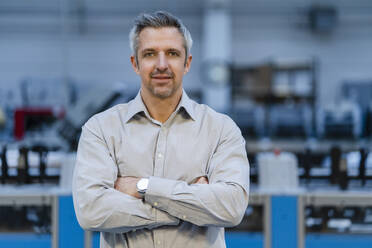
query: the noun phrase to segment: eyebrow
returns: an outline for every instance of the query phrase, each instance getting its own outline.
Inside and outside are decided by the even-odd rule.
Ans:
[[[173,48],[166,50],[169,52],[176,52],[181,54],[182,52],[180,50]]]
[[[156,49],[150,48],[148,48],[143,50],[142,49],[141,54],[143,54],[147,52],[156,52]],[[180,53],[182,52],[178,49],[174,48],[171,48],[166,50],[168,52],[175,52]]]
[[[154,52],[157,50],[150,48],[148,48],[143,50],[142,49],[141,54],[143,54],[147,52]]]

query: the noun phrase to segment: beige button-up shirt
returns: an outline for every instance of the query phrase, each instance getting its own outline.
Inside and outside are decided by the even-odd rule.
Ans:
[[[216,112],[207,106],[193,102],[184,91],[181,100],[175,111],[165,123],[161,123],[151,118],[143,102],[139,92],[135,99],[125,104],[120,104],[94,116],[83,126],[79,144],[73,182],[73,192],[74,206],[79,223],[84,229],[101,231],[100,241],[101,247],[130,248],[176,248],[191,247],[196,248],[225,247],[224,228],[239,224],[245,212],[248,203],[249,181],[249,167],[245,147],[245,142],[238,127],[228,116]],[[114,183],[119,176],[149,177],[149,184],[143,201],[125,194],[114,189]],[[210,184],[192,184],[199,176],[206,176]]]

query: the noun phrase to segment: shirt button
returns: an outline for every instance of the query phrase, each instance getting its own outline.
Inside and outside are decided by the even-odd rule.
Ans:
[[[186,219],[186,217],[187,216],[183,215],[183,219]]]
[[[163,156],[160,152],[158,155],[159,158],[162,158]]]
[[[157,206],[159,204],[156,202],[154,202],[154,206]]]
[[[157,243],[159,246],[161,242],[158,240]]]

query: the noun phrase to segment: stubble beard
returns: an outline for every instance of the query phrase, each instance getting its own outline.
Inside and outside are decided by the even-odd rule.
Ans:
[[[164,89],[162,86],[160,89],[156,89],[159,87],[155,87],[151,85],[147,87],[146,87],[152,95],[156,97],[161,99],[165,99],[170,97],[174,95],[177,91],[179,89],[180,85],[177,87],[173,86],[173,85],[164,90]]]
[[[162,99],[165,99],[171,97],[178,91],[182,84],[177,84],[174,82],[174,78],[172,75],[171,81],[167,84],[161,87],[158,87],[153,84],[150,81],[150,84],[145,84],[146,89],[155,97]]]

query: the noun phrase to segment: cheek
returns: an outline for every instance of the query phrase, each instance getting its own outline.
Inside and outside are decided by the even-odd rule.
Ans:
[[[148,78],[152,71],[151,67],[147,66],[144,66],[140,68],[140,74],[142,78]]]
[[[178,64],[172,67],[173,71],[175,74],[176,75],[179,77],[181,76],[182,77],[185,73],[186,75],[187,70],[186,72],[186,66],[185,68],[184,63],[176,63]]]

